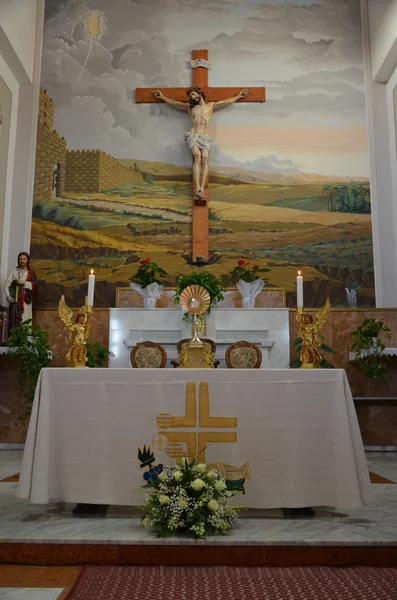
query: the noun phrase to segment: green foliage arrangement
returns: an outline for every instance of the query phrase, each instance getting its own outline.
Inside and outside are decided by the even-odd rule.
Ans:
[[[302,337],[298,337],[293,341],[293,346],[296,352],[300,355],[302,348]],[[323,343],[321,343],[318,347],[319,350],[329,353],[334,353],[333,349]],[[323,357],[323,358],[320,364],[320,368],[335,368],[328,360]],[[290,368],[300,368],[302,364],[299,357],[290,362]],[[321,334],[317,334],[319,339],[323,340],[324,338]]]
[[[250,261],[243,257],[241,258],[233,269],[230,274],[230,281],[235,284],[237,281],[242,280],[246,282],[252,282],[260,278],[261,278],[267,281],[265,278],[261,277],[260,273],[267,272],[271,269],[264,268],[260,268],[258,264],[250,266]]]
[[[383,333],[386,338],[391,339],[389,327],[380,319],[376,319],[366,318],[357,329],[351,332],[355,339],[351,347],[352,351],[355,352],[355,362],[362,373],[366,378],[379,381],[386,382],[385,376],[387,368],[387,361],[389,357],[383,353],[386,346],[378,336]]]
[[[12,329],[11,334],[7,341],[7,345],[14,350],[7,355],[15,363],[17,370],[17,388],[20,394],[25,400],[26,411],[24,417],[29,416],[32,406],[37,382],[41,369],[47,366],[51,356],[50,348],[48,342],[48,332],[44,330],[38,325],[33,326],[31,320],[22,322]]]
[[[99,343],[93,343],[92,339],[91,337],[86,345],[87,359],[87,366],[91,368],[105,368],[107,359],[111,352]]]
[[[143,288],[145,288],[152,283],[156,283],[160,285],[163,283],[160,279],[160,277],[164,277],[168,275],[168,273],[149,258],[141,258],[139,262],[140,264],[137,271],[129,280],[138,284]]]
[[[152,529],[157,537],[166,537],[176,531],[192,532],[196,538],[203,539],[207,533],[227,534],[231,528],[243,507],[239,506],[229,506],[230,498],[240,492],[228,490],[226,483],[217,470],[208,468],[205,463],[197,464],[187,458],[182,458],[181,464],[168,465],[164,467],[156,477],[137,491],[146,492],[145,503],[139,507],[143,510],[142,522],[145,528]]]
[[[226,289],[226,287],[219,278],[206,271],[193,271],[188,275],[179,277],[177,281],[176,292],[174,298],[174,303],[179,305],[180,296],[185,288],[191,285],[199,285],[205,288],[208,292],[210,296],[210,305],[207,311],[209,313],[211,308],[215,303],[224,299],[223,293]]]

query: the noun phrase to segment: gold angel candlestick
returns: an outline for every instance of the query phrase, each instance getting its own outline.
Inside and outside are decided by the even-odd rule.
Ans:
[[[87,357],[87,353],[86,346],[89,333],[89,322],[92,311],[92,306],[87,305],[87,297],[86,304],[80,309],[75,318],[72,310],[66,304],[64,295],[62,295],[58,305],[58,313],[60,318],[66,327],[69,333],[67,341],[70,345],[69,351],[66,355],[66,359],[69,367],[76,368],[82,368],[86,367]]]
[[[318,333],[326,323],[328,319],[331,307],[328,297],[325,306],[319,311],[318,311],[314,320],[312,316],[304,313],[303,307],[297,307],[296,318],[298,325],[298,334],[302,341],[300,354],[301,368],[318,368],[323,359],[319,349],[321,343],[318,339]]]

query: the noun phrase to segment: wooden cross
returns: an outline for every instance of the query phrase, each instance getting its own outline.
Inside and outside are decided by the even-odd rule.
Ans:
[[[193,203],[192,210],[192,262],[199,264],[206,264],[209,259],[209,218],[208,195],[208,177],[205,187],[206,204],[199,206]],[[204,92],[206,96],[206,101],[211,102],[219,101],[235,96],[241,91],[241,87],[217,88],[208,86],[208,50],[192,50],[192,85],[200,87]],[[186,93],[189,88],[136,88],[136,103],[151,103],[162,102],[162,100],[157,98],[153,95],[153,90],[158,89],[163,93],[170,98],[183,102],[187,101]],[[249,88],[249,95],[239,100],[238,102],[265,102],[265,87],[258,87],[256,88]]]

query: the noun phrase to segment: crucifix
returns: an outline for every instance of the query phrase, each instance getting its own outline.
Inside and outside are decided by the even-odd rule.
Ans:
[[[192,69],[192,80],[193,86],[189,88],[136,88],[136,103],[146,103],[165,102],[173,107],[187,110],[192,120],[193,127],[190,132],[185,134],[185,139],[193,155],[193,195],[192,218],[192,262],[198,265],[208,264],[209,258],[209,218],[208,195],[208,161],[211,144],[211,140],[208,131],[213,109],[237,102],[265,102],[265,88],[261,87],[245,89],[237,88],[217,88],[208,86],[208,50],[193,50],[191,63]],[[188,101],[185,99],[188,93]]]

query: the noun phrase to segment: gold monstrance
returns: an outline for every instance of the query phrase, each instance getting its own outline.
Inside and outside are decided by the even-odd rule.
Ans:
[[[179,303],[183,310],[183,311],[193,315],[193,336],[189,343],[189,347],[202,347],[203,343],[199,337],[198,329],[199,321],[198,316],[206,312],[210,305],[210,294],[205,287],[198,285],[192,285],[185,288],[181,294]]]

